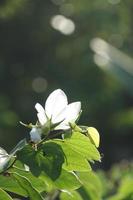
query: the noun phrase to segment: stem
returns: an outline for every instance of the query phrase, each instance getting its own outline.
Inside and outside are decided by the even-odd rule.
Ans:
[[[58,196],[60,192],[61,191],[55,190],[56,191],[52,191],[50,194],[49,192],[45,199],[46,200],[55,200]]]
[[[63,133],[61,132],[57,132],[59,133],[51,134],[49,133],[48,135],[37,144],[37,146],[39,146],[44,142],[48,140],[56,137],[61,135]]]
[[[24,172],[28,172],[24,169],[22,169],[18,167],[14,166],[12,166],[12,168],[20,170]]]

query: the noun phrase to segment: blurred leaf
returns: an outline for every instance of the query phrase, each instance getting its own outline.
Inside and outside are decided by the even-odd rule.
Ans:
[[[16,126],[16,124],[18,121],[19,120],[17,114],[13,111],[9,110],[5,110],[1,113],[3,114],[0,116],[0,120],[2,124],[6,127],[9,126],[9,127]]]
[[[133,124],[133,110],[131,107],[130,109],[119,111],[120,112],[116,113],[115,114],[112,118],[112,124],[118,129],[125,128],[127,130],[129,128],[131,128],[132,130]],[[127,131],[126,132],[127,134]]]
[[[124,178],[123,178],[119,188],[118,191],[119,192],[115,195],[107,199],[110,200],[133,200],[133,176],[132,178],[130,177],[126,177]]]
[[[18,12],[19,9],[20,11],[20,9],[25,2],[25,0],[24,1],[20,0],[15,1],[17,0],[14,0],[10,1],[5,1],[3,5],[1,5],[0,10],[0,17],[5,18],[11,17],[12,16]]]
[[[100,180],[97,175],[93,172],[79,172],[78,174],[79,178],[81,181],[83,185],[82,186],[79,190],[79,191],[82,197],[83,195],[83,198],[85,194],[87,198],[91,200],[101,200],[102,194],[102,184]]]

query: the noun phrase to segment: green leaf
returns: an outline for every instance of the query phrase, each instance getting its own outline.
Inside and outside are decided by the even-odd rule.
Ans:
[[[100,181],[98,177],[95,173],[91,171],[92,172],[80,172],[79,171],[78,176],[81,181],[83,185],[82,186],[79,190],[82,196],[84,196],[85,195],[87,199],[94,200],[101,200],[102,192],[102,186]]]
[[[39,193],[33,186],[27,178],[16,173],[13,173],[13,175],[21,187],[27,192],[28,196],[31,200],[43,200],[43,199]]]
[[[93,145],[88,137],[79,132],[74,132],[71,137],[71,138],[66,139],[62,140],[56,140],[58,139],[53,140],[53,141],[62,146],[65,144],[71,149],[77,153],[78,153],[84,158],[91,161],[91,160],[95,160],[100,161],[101,158],[99,153],[95,146],[96,145]]]
[[[44,188],[46,192],[50,192],[56,189],[57,189],[57,188],[54,183],[54,182],[48,175],[43,172],[42,173],[38,178],[42,181],[44,182]]]
[[[8,171],[11,172],[15,172],[25,177],[32,183],[33,187],[37,189],[40,192],[44,192],[42,191],[49,192],[50,192],[54,190],[55,189],[57,188],[55,186],[52,179],[43,171],[40,176],[37,177],[33,175],[30,171],[25,171],[25,168],[23,164],[19,161],[17,161],[16,163],[15,161],[15,166]]]
[[[16,173],[15,172],[22,176],[23,176],[29,180],[32,184],[34,188],[36,188],[39,192],[43,192],[47,186],[44,181],[43,181],[39,178],[34,176],[30,171],[25,171],[24,168],[17,168],[15,165],[13,168],[8,171],[12,173],[12,172]]]
[[[0,200],[14,200],[11,198],[12,197],[8,195],[5,191],[0,188]]]
[[[82,155],[70,148],[69,147],[66,143],[59,142],[59,144],[61,147],[63,151],[65,156],[64,158],[65,158],[63,166],[64,169],[70,171],[90,171],[91,169],[91,167],[87,160],[85,158],[84,159]]]
[[[61,147],[57,144],[52,142],[47,142],[49,143],[44,143],[42,147],[41,147],[43,150],[44,155],[50,162],[49,173],[47,174],[51,176],[50,177],[54,180],[59,177],[60,174],[62,169],[62,165],[64,162],[64,152],[63,152]]]
[[[68,172],[64,170],[62,170],[62,171],[59,178],[54,181],[55,186],[59,189],[64,190],[74,190],[80,187],[81,185],[81,184],[78,178],[74,173]]]
[[[29,166],[31,171],[35,176],[39,176],[41,172],[40,163],[41,161],[40,156],[40,152],[36,151],[35,150],[31,145],[26,145],[22,150],[17,152],[17,156],[18,160],[19,160],[23,163]]]
[[[61,190],[66,190],[71,191],[76,189],[80,187],[81,185],[81,184],[78,178],[74,173],[70,172],[68,172],[62,169],[60,176],[55,180],[50,179],[50,177],[49,177],[43,172],[40,176],[39,178],[41,178],[41,180],[46,181],[46,183],[50,186],[47,189],[47,191],[58,189]]]
[[[98,148],[99,146],[100,141],[100,137],[99,133],[96,128],[92,127],[88,127],[87,130],[87,135],[90,139],[93,144]]]
[[[71,137],[72,138],[69,138],[62,140],[57,139],[46,142],[47,144],[52,143],[50,144],[55,143],[62,148],[65,158],[63,166],[64,169],[70,171],[90,171],[91,169],[91,167],[87,160],[100,160],[100,155],[98,151],[95,146],[95,145],[92,144],[89,138],[82,134],[78,132],[74,132]]]
[[[76,191],[72,191],[70,192],[61,192],[60,196],[60,200],[83,200],[79,193]]]
[[[22,196],[27,197],[27,192],[22,188],[20,186],[13,176],[11,175],[13,174],[7,174],[9,173],[2,175],[0,175],[0,189],[1,187],[4,191],[5,190],[9,192],[12,192]]]
[[[37,150],[37,151],[34,149],[29,145],[28,145],[23,149],[19,152],[17,153],[18,157],[19,160],[30,167],[31,172],[36,176],[39,176],[43,170],[51,179],[55,180],[58,176],[59,177],[61,171],[62,165],[64,161],[64,156],[63,152],[61,148],[58,144],[53,143],[49,143],[47,144],[43,144],[40,149]]]

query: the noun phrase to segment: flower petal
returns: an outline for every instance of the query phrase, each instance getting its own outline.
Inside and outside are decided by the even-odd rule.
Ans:
[[[47,122],[47,118],[45,114],[46,113],[40,113],[42,112],[38,113],[37,114],[38,120],[42,126]]]
[[[57,113],[59,114],[54,117],[52,117],[52,122],[53,124],[61,122],[66,119],[65,118],[66,114],[65,116],[66,110],[66,106],[63,110],[62,109],[60,113]]]
[[[36,109],[38,113],[37,112],[38,119],[41,125],[44,125],[47,121],[47,119],[44,108],[40,105],[42,104],[37,103],[35,106]]]
[[[75,122],[79,115],[81,110],[81,102],[75,102],[70,104],[66,107],[65,114],[65,120],[61,123],[55,128],[56,130],[61,129],[65,129],[63,130],[70,128],[69,123],[70,122]]]
[[[42,113],[45,112],[45,111],[41,104],[37,103],[36,102],[35,107],[38,113]]]
[[[67,97],[64,92],[60,89],[56,89],[58,90],[53,91],[48,97],[45,104],[45,108],[46,114],[48,117],[54,119],[51,121],[57,122],[56,119],[56,117],[58,117],[60,113],[64,110],[68,103],[67,98]],[[62,118],[61,121],[63,120]]]
[[[78,117],[81,110],[81,102],[76,102],[69,104],[66,109],[65,115],[66,115],[64,123],[66,120],[67,122],[71,122],[71,121],[75,122],[75,121]]]
[[[53,129],[55,130],[66,130],[70,128],[69,124],[68,123],[64,124],[63,122],[61,123],[57,126]]]

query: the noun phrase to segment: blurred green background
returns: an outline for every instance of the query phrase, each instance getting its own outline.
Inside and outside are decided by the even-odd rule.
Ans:
[[[34,106],[36,102],[44,103],[47,96],[55,89],[59,88],[63,89],[68,96],[69,102],[81,100],[82,104],[82,108],[83,112],[79,123],[83,125],[94,126],[99,130],[101,137],[101,142],[100,151],[103,155],[102,163],[97,166],[108,170],[112,164],[122,160],[131,160],[133,153],[133,92],[133,74],[128,73],[130,81],[125,74],[120,78],[121,74],[117,71],[116,75],[98,67],[94,54],[90,46],[92,39],[98,37],[103,39],[131,57],[133,57],[133,0],[42,0],[0,0],[0,146],[4,147],[9,152],[18,140],[28,135],[29,130],[19,124],[20,120],[27,123],[36,121],[36,113]],[[118,62],[122,58],[116,55]],[[117,70],[117,66],[114,61],[113,66]],[[131,67],[133,67],[132,60],[131,61]],[[126,60],[124,65],[126,69]],[[119,62],[120,67],[122,62]]]

